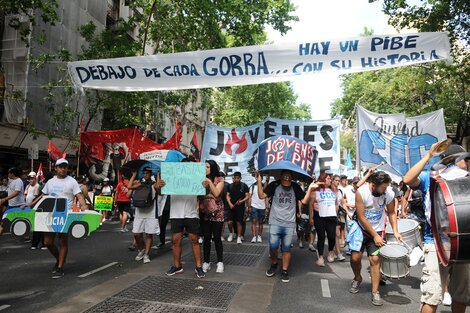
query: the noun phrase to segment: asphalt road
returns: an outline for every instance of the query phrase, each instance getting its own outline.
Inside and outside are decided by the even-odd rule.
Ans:
[[[30,312],[48,311],[64,302],[72,303],[82,296],[81,302],[87,303],[86,293],[104,288],[114,281],[121,281],[137,272],[164,276],[164,272],[171,263],[171,250],[169,246],[161,250],[152,250],[153,262],[145,265],[134,260],[136,253],[128,251],[127,247],[132,243],[132,233],[120,233],[118,222],[106,222],[102,228],[84,240],[70,240],[69,256],[65,268],[65,277],[52,280],[50,272],[54,263],[54,259],[47,250],[30,250],[30,244],[15,241],[7,234],[0,238],[0,312]],[[319,268],[315,265],[316,255],[306,248],[301,249],[296,246],[292,249],[293,254],[290,270],[291,282],[287,284],[280,281],[279,274],[269,279],[264,274],[270,262],[266,251],[255,265],[250,268],[232,265],[226,266],[226,273],[216,275],[212,272],[206,279],[210,280],[240,282],[242,286],[233,299],[228,312],[362,312],[396,312],[405,313],[418,312],[420,295],[419,282],[421,266],[413,267],[410,277],[398,281],[388,282],[381,290],[385,306],[378,308],[373,306],[370,301],[370,281],[367,271],[368,260],[363,258],[363,277],[364,281],[358,294],[354,295],[348,292],[352,276],[348,261],[328,264],[323,268]],[[192,262],[185,265],[187,271],[180,277],[194,279],[193,266]],[[227,251],[236,252],[239,246],[225,241],[224,245],[233,245]],[[190,251],[187,240],[184,240],[183,255]],[[449,307],[439,306],[438,312],[451,312]],[[264,242],[255,245],[267,245],[267,228],[263,236]],[[88,307],[97,303],[90,302]],[[246,241],[243,245],[252,245]],[[109,296],[116,292],[110,291]]]
[[[15,240],[8,234],[4,234],[0,239],[0,313],[3,306],[6,312],[36,312],[58,304],[65,299],[77,294],[84,290],[120,276],[144,264],[134,260],[136,252],[130,252],[127,248],[132,242],[132,232],[120,233],[118,222],[105,222],[103,226],[89,237],[81,240],[69,238],[69,252],[66,264],[64,268],[65,277],[58,279],[52,279],[51,270],[56,261],[47,250],[30,250],[31,244]],[[169,244],[165,250],[152,250],[153,255],[160,254],[170,254]],[[107,265],[112,266],[84,277],[78,277]]]

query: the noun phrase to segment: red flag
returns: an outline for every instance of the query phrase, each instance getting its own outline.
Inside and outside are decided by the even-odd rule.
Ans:
[[[175,132],[171,138],[162,144],[158,144],[147,137],[134,128],[129,128],[109,131],[87,132],[82,132],[80,135],[81,146],[80,153],[80,160],[85,164],[90,165],[94,163],[98,160],[103,160],[107,152],[105,144],[113,143],[125,146],[128,151],[129,156],[125,156],[126,159],[136,159],[141,153],[156,150],[178,150],[182,138],[181,127],[180,123],[177,123]]]
[[[65,158],[66,157],[66,153],[62,151],[53,144],[52,141],[49,140],[48,145],[48,151],[50,158],[54,160],[55,161],[61,158]]]
[[[191,153],[195,160],[199,162],[200,160],[200,151],[199,146],[197,140],[196,130],[195,129],[193,136],[193,137],[190,144]]]
[[[44,177],[42,162],[41,162],[39,167],[37,171],[37,177],[38,177],[40,182],[43,182],[45,178]]]

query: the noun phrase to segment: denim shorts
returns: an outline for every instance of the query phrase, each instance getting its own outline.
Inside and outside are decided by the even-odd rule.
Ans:
[[[265,217],[265,209],[259,209],[252,207],[251,218],[252,222],[253,220],[262,221],[260,222],[264,221]]]
[[[270,225],[270,250],[277,250],[279,247],[279,243],[281,243],[282,252],[290,252],[292,239],[294,232],[295,227],[287,227],[276,225]]]

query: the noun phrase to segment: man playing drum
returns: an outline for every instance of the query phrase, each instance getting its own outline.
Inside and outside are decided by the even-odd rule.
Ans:
[[[394,194],[390,186],[391,179],[389,175],[381,171],[377,171],[370,175],[367,183],[363,185],[357,190],[355,202],[357,218],[364,234],[364,240],[360,251],[353,251],[351,255],[351,266],[354,276],[350,290],[354,294],[359,292],[359,287],[362,281],[361,270],[361,261],[364,250],[367,250],[370,264],[370,272],[372,287],[371,301],[375,305],[380,307],[383,303],[379,291],[379,286],[381,277],[380,270],[379,248],[385,245],[384,239],[385,223],[385,210],[387,213],[396,239],[401,242],[403,237],[398,233],[394,202]]]
[[[452,312],[465,312],[466,304],[470,302],[470,264],[455,264],[450,267],[446,268],[440,265],[434,242],[430,220],[431,216],[431,205],[429,188],[432,174],[428,171],[423,171],[426,165],[436,153],[442,142],[433,145],[425,157],[413,166],[405,175],[403,181],[415,190],[420,190],[424,195],[423,199],[426,219],[424,241],[424,255],[425,263],[421,280],[421,289],[422,293],[421,302],[421,313],[432,313],[436,312],[438,304],[442,303],[443,293],[443,288],[448,271],[450,271],[449,292],[452,297]],[[465,152],[465,149],[459,145],[451,144],[441,155],[441,159],[460,153]],[[454,165],[463,170],[467,171],[467,165],[464,159]]]

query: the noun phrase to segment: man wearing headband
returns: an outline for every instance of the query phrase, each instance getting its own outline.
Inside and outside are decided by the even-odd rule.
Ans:
[[[449,269],[442,266],[440,266],[434,242],[431,224],[430,222],[431,212],[430,189],[431,175],[430,171],[424,171],[425,167],[432,158],[442,142],[438,142],[433,145],[424,158],[414,165],[406,174],[403,179],[404,183],[408,185],[414,190],[420,190],[424,195],[423,199],[426,218],[424,240],[424,257],[425,263],[423,270],[421,281],[421,289],[422,293],[421,300],[422,305],[421,310],[422,313],[435,313],[438,305],[443,301],[443,288]],[[466,305],[470,300],[470,265],[466,264],[453,264],[449,284],[449,292],[452,297],[452,312],[465,312]],[[468,176],[466,160],[462,160],[452,164],[438,174],[445,179]],[[464,148],[456,144],[450,144],[446,150],[441,155],[442,162],[451,157],[465,152]]]

